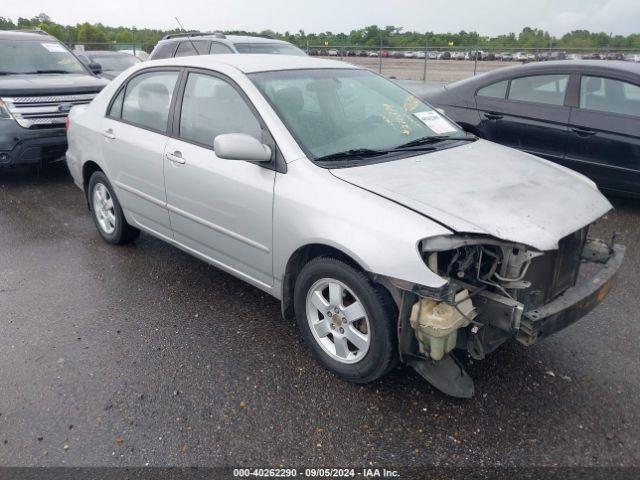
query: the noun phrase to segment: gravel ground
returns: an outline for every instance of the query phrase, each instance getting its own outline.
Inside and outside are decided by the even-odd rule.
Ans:
[[[296,326],[282,319],[277,301],[236,279],[144,234],[130,247],[111,247],[100,240],[80,193],[63,169],[50,169],[37,178],[29,171],[0,172],[0,465],[90,466],[161,465],[361,466],[368,465],[422,466],[435,464],[466,466],[580,465],[585,466],[640,466],[640,347],[638,343],[640,247],[640,203],[614,199],[616,210],[594,229],[605,237],[617,229],[629,249],[617,286],[601,306],[577,324],[530,348],[511,342],[487,359],[469,367],[476,384],[476,397],[469,401],[445,397],[405,367],[372,384],[361,387],[343,382],[320,368],[300,341]]]

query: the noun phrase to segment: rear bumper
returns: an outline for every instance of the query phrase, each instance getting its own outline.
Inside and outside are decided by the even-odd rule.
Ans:
[[[602,302],[613,286],[625,254],[625,247],[621,245],[614,245],[612,254],[606,263],[599,264],[599,269],[588,277],[566,291],[556,299],[534,310],[526,312],[522,318],[517,338],[522,344],[531,345],[539,339],[550,335],[569,326],[591,311]]]
[[[67,141],[65,128],[31,130],[16,127],[0,133],[0,168],[17,165],[47,163],[63,158],[67,147]]]

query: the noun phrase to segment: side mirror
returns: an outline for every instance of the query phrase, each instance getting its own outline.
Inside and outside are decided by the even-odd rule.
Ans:
[[[100,64],[98,63],[90,63],[87,65],[91,72],[95,74],[96,75],[98,75],[102,73],[102,68]]]
[[[218,135],[214,140],[214,150],[217,157],[230,160],[240,160],[252,162],[267,162],[271,161],[272,155],[271,147],[263,144],[254,137],[247,134],[236,133]]]

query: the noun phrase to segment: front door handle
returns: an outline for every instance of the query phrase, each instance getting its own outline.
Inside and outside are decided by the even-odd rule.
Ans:
[[[577,127],[576,128],[572,128],[572,131],[576,133],[578,135],[584,137],[590,136],[595,134],[596,132],[593,130]]]
[[[103,132],[103,136],[107,139],[114,140],[116,137],[112,129],[110,128],[104,131]]]
[[[186,160],[182,155],[180,151],[175,151],[172,153],[167,152],[165,155],[168,160],[174,163],[181,164],[185,164]]]
[[[491,112],[488,112],[484,115],[486,119],[493,120],[499,120],[503,118],[503,115]]]

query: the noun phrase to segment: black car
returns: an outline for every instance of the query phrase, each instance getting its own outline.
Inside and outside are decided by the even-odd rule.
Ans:
[[[69,110],[75,105],[89,103],[106,84],[105,80],[98,78],[88,67],[84,65],[62,44],[42,31],[28,32],[0,31],[0,168],[22,164],[40,164],[59,159],[64,156],[67,146],[65,123]]]
[[[594,180],[601,189],[613,193],[640,198],[640,64],[629,62],[591,60],[587,61],[550,61],[500,69],[445,86],[419,88],[415,83],[405,86],[435,106],[440,108],[466,130],[483,138],[516,148],[561,164],[584,174]]]
[[[93,68],[100,71],[99,76],[106,79],[111,80],[125,70],[141,61],[135,56],[127,53],[116,51],[108,51],[100,50],[98,51],[81,51],[74,52],[79,59],[86,65],[94,64]],[[101,68],[97,69],[98,65]]]

